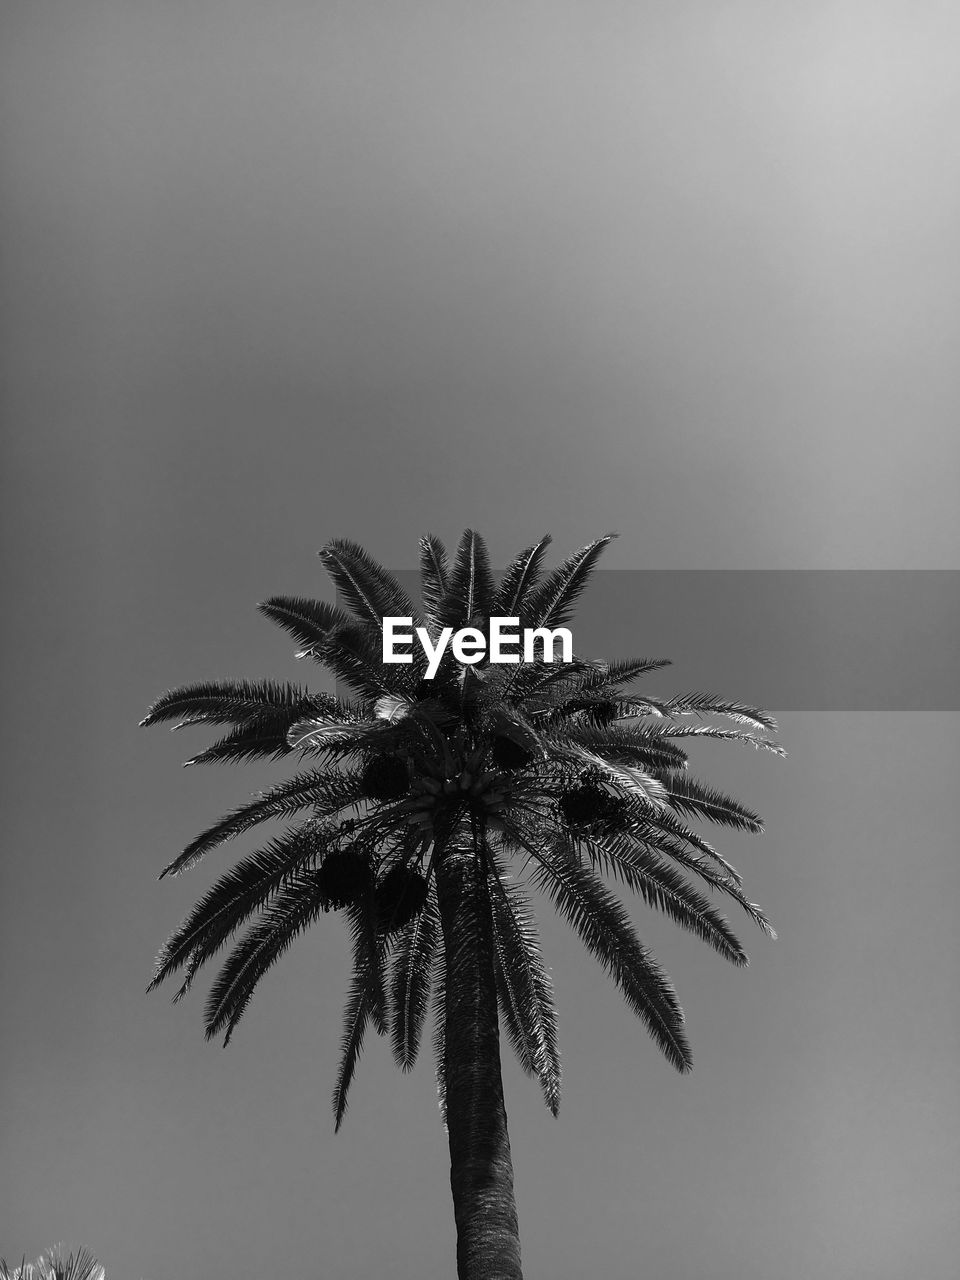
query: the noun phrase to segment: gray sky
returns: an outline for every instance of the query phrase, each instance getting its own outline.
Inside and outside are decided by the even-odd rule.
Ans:
[[[449,1276],[455,1237],[430,1058],[403,1078],[378,1040],[367,1042],[345,1128],[334,1138],[329,1108],[349,959],[341,923],[330,918],[271,974],[227,1051],[202,1040],[202,991],[180,1006],[144,993],[156,948],[234,849],[173,884],[154,877],[194,832],[283,768],[180,772],[196,741],[135,727],[157,693],[196,678],[308,675],[253,606],[269,594],[323,590],[315,551],[331,536],[355,537],[397,569],[413,565],[418,535],[482,528],[497,562],[549,530],[561,555],[612,527],[621,531],[604,567],[622,570],[959,570],[957,411],[960,15],[944,3],[644,3],[433,5],[9,0],[0,23],[4,560],[5,852],[2,871],[0,1253],[29,1256],[57,1239],[94,1249],[112,1277],[255,1276],[271,1268],[347,1279]],[[958,879],[953,801],[960,748],[956,711],[939,711],[912,668],[931,669],[916,608],[883,642],[910,672],[909,696],[826,711],[783,693],[784,762],[719,746],[697,766],[765,814],[767,835],[721,842],[781,932],[776,944],[742,929],[754,963],[740,972],[661,920],[635,914],[680,988],[697,1060],[692,1077],[676,1078],[565,925],[541,915],[560,1006],[565,1094],[558,1121],[509,1061],[506,1083],[527,1280],[634,1280],[952,1277],[958,1251]],[[734,698],[759,696],[742,661],[726,667],[704,642],[682,650],[681,685],[714,684]],[[706,639],[732,631],[714,597],[699,624]],[[621,653],[656,650],[636,599],[637,633]],[[942,636],[956,606],[932,613]]]

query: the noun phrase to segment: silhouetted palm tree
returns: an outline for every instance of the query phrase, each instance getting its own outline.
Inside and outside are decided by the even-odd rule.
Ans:
[[[382,661],[382,618],[411,617],[435,638],[443,627],[487,629],[489,617],[519,618],[522,628],[564,626],[609,537],[586,546],[549,573],[542,568],[548,537],[519,554],[496,585],[482,538],[467,530],[451,563],[436,537],[421,539],[422,606],[417,608],[394,577],[352,542],[332,541],[320,554],[345,607],[299,598],[274,597],[259,607],[351,691],[341,698],[287,684],[220,682],[186,686],[161,696],[142,723],[227,724],[229,732],[191,762],[235,761],[300,753],[310,767],[233,811],[192,841],[162,873],[176,875],[195,865],[207,852],[269,819],[293,819],[287,831],[238,862],[207,892],[162,948],[151,989],[183,969],[180,999],[204,964],[231,944],[206,1004],[206,1036],[230,1038],[260,979],[300,933],[330,909],[344,911],[353,938],[353,971],[333,1104],[338,1129],[367,1025],[389,1038],[399,1066],[412,1068],[432,999],[437,1072],[448,1135],[460,1280],[514,1280],[522,1274],[500,1061],[500,1020],[524,1069],[538,1079],[551,1112],[557,1111],[561,1087],[555,1009],[524,878],[547,893],[618,987],[671,1063],[682,1073],[692,1064],[675,989],[600,876],[610,875],[739,966],[748,959],[724,917],[685,872],[738,903],[760,927],[772,933],[763,913],[742,894],[740,876],[688,822],[701,817],[745,831],[762,830],[757,814],[689,776],[683,739],[704,736],[737,740],[783,752],[766,734],[777,726],[763,711],[697,693],[664,701],[629,691],[634,680],[668,663],[660,660],[524,662],[512,665],[458,663],[448,649],[434,679],[428,681],[422,650],[405,666]],[[727,728],[704,722],[706,716],[726,717]]]

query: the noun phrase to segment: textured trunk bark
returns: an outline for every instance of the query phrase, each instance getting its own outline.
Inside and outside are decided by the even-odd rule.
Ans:
[[[457,1231],[457,1264],[459,1280],[522,1280],[517,1214],[514,1198],[512,1165],[502,1087],[491,917],[485,878],[480,873],[475,853],[450,849],[438,862],[437,883],[446,965],[445,1047],[446,1105],[451,1165],[451,1182]]]

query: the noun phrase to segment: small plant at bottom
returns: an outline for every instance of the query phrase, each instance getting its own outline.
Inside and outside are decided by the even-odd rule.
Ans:
[[[63,1245],[57,1245],[44,1251],[35,1262],[27,1263],[24,1257],[20,1264],[11,1265],[0,1258],[0,1280],[106,1280],[105,1268],[83,1247],[74,1254],[65,1254]]]

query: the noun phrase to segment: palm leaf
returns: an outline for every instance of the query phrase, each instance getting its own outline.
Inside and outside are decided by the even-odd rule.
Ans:
[[[641,725],[630,727],[617,724],[599,725],[587,722],[562,724],[553,731],[559,743],[571,742],[590,750],[604,759],[636,764],[643,768],[657,770],[685,768],[687,761],[684,750],[668,740],[668,735],[657,728]]]
[[[543,558],[552,538],[547,534],[537,543],[527,548],[517,556],[509,566],[496,591],[491,607],[491,616],[504,617],[519,617],[521,609],[527,597],[541,576]]]
[[[335,584],[340,595],[358,619],[380,631],[385,616],[415,616],[416,612],[409,598],[397,579],[357,544],[343,539],[333,539],[318,554]]]
[[[315,817],[329,817],[362,798],[360,787],[361,776],[358,772],[342,773],[319,771],[298,775],[232,811],[189,843],[181,854],[162,871],[160,880],[169,874],[176,875],[196,864],[208,851],[273,817],[287,817],[312,807]]]
[[[208,1040],[225,1031],[224,1044],[228,1043],[261,978],[285,952],[298,935],[322,913],[325,904],[314,876],[308,872],[293,875],[232,951],[219,973],[211,989],[205,1011],[205,1030]]]
[[[293,829],[240,861],[215,883],[197,903],[175,932],[169,937],[158,955],[154,976],[147,991],[154,990],[173,973],[187,964],[189,973],[173,999],[182,999],[202,965],[222,948],[240,925],[269,901],[294,871],[313,864],[328,843],[331,833],[313,822]]]
[[[353,939],[353,973],[344,1015],[344,1026],[341,1044],[341,1057],[332,1099],[335,1122],[335,1131],[339,1131],[345,1115],[348,1094],[363,1044],[366,1027],[372,1018],[376,1030],[381,1034],[385,1031],[385,1007],[383,977],[385,943],[377,934],[370,898],[348,908],[347,915]]]
[[[428,1009],[439,933],[439,916],[437,908],[435,884],[431,879],[427,900],[422,911],[411,920],[400,935],[393,963],[390,997],[391,1019],[390,1033],[394,1057],[401,1069],[408,1072],[414,1066],[419,1050],[423,1027]]]
[[[656,659],[639,658],[609,662],[594,675],[585,675],[582,686],[584,692],[615,689],[636,679],[640,676],[673,665],[670,659]]]
[[[632,837],[645,848],[668,857],[684,868],[734,900],[769,937],[776,940],[777,934],[761,907],[747,899],[740,886],[740,877],[732,867],[729,873],[718,870],[708,862],[685,849],[681,843],[659,832],[649,834],[644,838]]]
[[[731,797],[684,774],[670,774],[664,777],[663,785],[671,807],[677,811],[705,817],[718,824],[758,833],[763,832],[763,823],[758,815]]]
[[[546,1102],[553,1115],[557,1115],[560,1101],[561,1068],[557,1040],[557,1019],[550,978],[542,959],[535,919],[529,903],[519,886],[505,880],[506,871],[494,857],[490,873],[498,997],[510,1039],[522,1068],[539,1079]]]
[[[339,629],[349,630],[355,626],[348,614],[336,606],[326,602],[300,597],[275,596],[257,606],[260,612],[292,635],[307,653],[322,648],[332,633]]]
[[[468,626],[479,617],[488,618],[493,594],[493,582],[486,546],[481,536],[473,530],[466,530],[460,540],[449,577],[447,590],[438,612],[438,625],[459,628]]]
[[[412,666],[383,663],[379,640],[375,645],[356,623],[347,628],[339,628],[327,640],[310,651],[310,656],[323,665],[340,681],[358,694],[365,708],[383,696],[408,690],[418,670],[416,656]]]
[[[401,720],[409,714],[415,704],[409,697],[398,695],[385,695],[374,704],[373,713],[379,719],[394,723]]]
[[[593,839],[589,836],[568,837],[568,845],[577,857],[580,849],[585,849],[593,865],[618,877],[650,906],[664,913],[677,924],[707,942],[722,956],[738,966],[746,966],[748,958],[726,919],[676,871],[662,861],[651,846],[612,836]]]
[[[438,614],[448,589],[448,576],[449,568],[447,552],[442,542],[432,534],[426,534],[420,541],[419,547],[420,559],[421,593],[428,624],[436,624]]]
[[[290,753],[291,749],[287,742],[287,726],[284,720],[274,719],[246,725],[233,730],[206,749],[184,762],[184,767],[210,763],[244,763],[251,760],[267,758],[277,760]]]
[[[782,758],[786,757],[786,750],[775,741],[748,730],[726,729],[710,725],[672,725],[659,729],[663,736],[670,739],[694,737],[704,737],[710,739],[738,741],[758,749],[767,750]]]
[[[334,746],[353,745],[361,739],[368,738],[377,731],[377,726],[373,726],[366,720],[349,723],[337,720],[322,719],[318,718],[300,720],[290,726],[286,735],[287,748],[303,750],[312,749],[326,750]]]
[[[349,1088],[354,1076],[357,1062],[361,1052],[370,1013],[366,974],[354,972],[344,1010],[344,1021],[341,1042],[341,1053],[332,1100],[335,1122],[335,1131],[339,1131],[346,1111]]]
[[[735,867],[721,855],[712,844],[687,825],[669,809],[662,809],[655,813],[638,805],[629,815],[630,831],[654,843],[663,838],[671,838],[705,856],[718,866],[721,872],[737,884],[741,884],[741,878]],[[627,830],[627,823],[623,822],[622,829]]]
[[[545,662],[540,659],[513,667],[507,690],[514,705],[522,704],[529,714],[533,714],[535,710],[543,714],[553,714],[565,700],[577,695],[583,676],[599,671],[604,664],[575,657],[571,662]]]
[[[651,953],[642,945],[621,905],[604,887],[592,871],[578,863],[560,843],[554,843],[547,856],[542,855],[513,823],[505,822],[506,833],[531,855],[535,865],[532,874],[535,882],[549,894],[557,908],[575,929],[590,952],[597,958],[619,987],[631,1009],[643,1022],[668,1060],[680,1073],[691,1069],[692,1059],[683,1026],[683,1014],[671,982]]]
[[[720,699],[710,693],[692,692],[672,697],[663,704],[667,712],[672,715],[693,714],[711,714],[754,725],[772,732],[777,732],[778,728],[777,721],[768,713],[758,708],[737,702]]]
[[[554,570],[534,592],[522,612],[521,621],[525,627],[558,627],[570,620],[575,602],[583,590],[603,550],[616,535],[609,534],[583,547]]]
[[[663,783],[656,777],[637,766],[606,758],[595,752],[582,747],[574,741],[570,748],[571,754],[588,765],[597,768],[608,780],[627,793],[638,798],[655,810],[662,808],[667,798],[668,793]]]
[[[218,681],[195,683],[169,691],[154,702],[140,725],[144,727],[175,719],[183,725],[204,723],[217,724],[246,725],[268,714],[290,715],[293,719],[311,709],[318,714],[335,714],[338,701],[328,695],[312,693],[299,686],[268,681]]]

